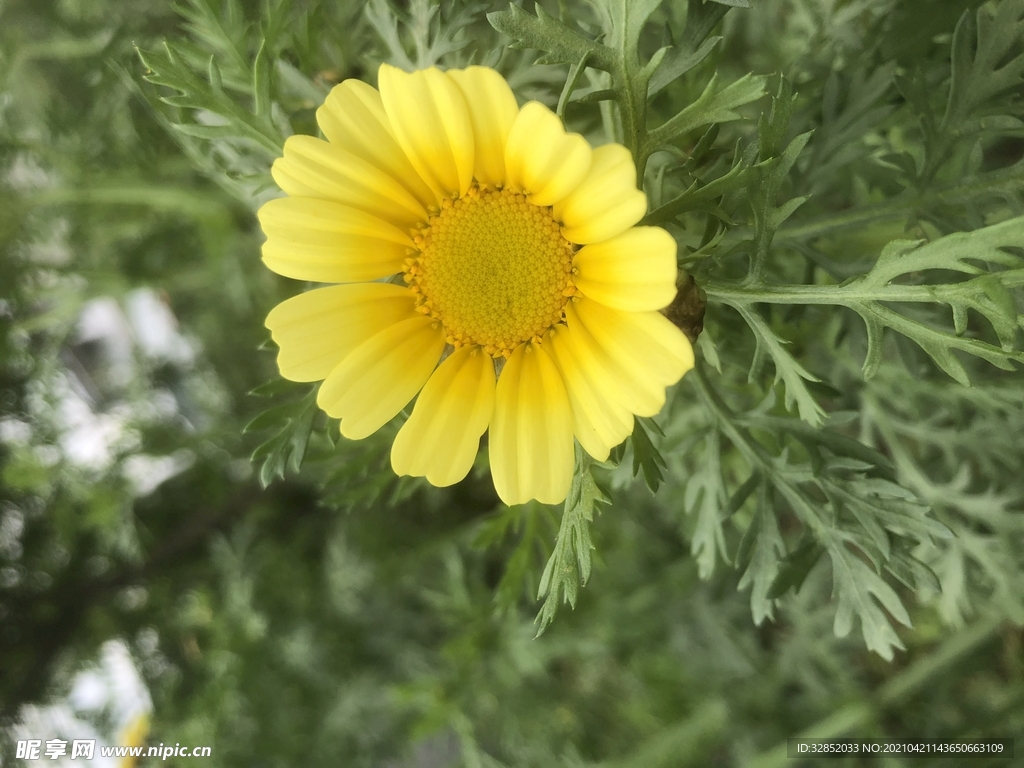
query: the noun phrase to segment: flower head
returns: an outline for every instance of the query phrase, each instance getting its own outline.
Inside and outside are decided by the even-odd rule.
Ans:
[[[355,79],[336,86],[316,115],[326,141],[306,136],[290,137],[272,175],[288,196],[268,202],[258,214],[267,238],[262,255],[269,269],[295,279],[334,284],[295,296],[272,309],[266,323],[279,347],[280,374],[294,381],[321,381],[318,406],[341,421],[341,434],[355,440],[376,432],[416,397],[415,407],[395,439],[391,455],[393,469],[446,487],[466,477],[488,428],[491,471],[498,494],[508,505],[535,499],[551,504],[565,499],[571,480],[575,439],[599,461],[632,431],[634,415],[653,416],[664,406],[665,390],[693,366],[693,352],[685,336],[659,313],[676,295],[675,242],[662,228],[635,226],[647,210],[645,195],[635,187],[635,166],[628,150],[613,143],[593,150],[579,134],[567,133],[558,117],[536,101],[519,107],[506,81],[494,70],[478,66],[444,72],[434,68],[409,74],[382,64],[378,91]]]

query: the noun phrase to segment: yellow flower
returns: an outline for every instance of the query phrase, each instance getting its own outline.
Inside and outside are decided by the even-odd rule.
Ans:
[[[409,73],[382,64],[378,90],[354,79],[336,86],[316,115],[326,141],[302,135],[289,138],[272,174],[288,197],[269,201],[258,213],[266,237],[262,258],[272,271],[299,280],[336,284],[297,295],[274,308],[265,321],[280,349],[278,363],[282,376],[293,381],[322,381],[317,405],[341,422],[341,433],[352,440],[367,437],[392,419],[419,393],[413,411],[394,441],[390,459],[397,474],[422,476],[438,487],[462,480],[472,467],[482,434],[489,429],[489,459],[496,491],[506,504],[563,501],[570,487],[575,441],[599,461],[632,432],[634,415],[653,416],[664,406],[665,390],[694,365],[688,339],[658,311],[673,300],[677,272],[674,239],[661,228],[635,226],[646,211],[646,196],[635,185],[635,166],[628,150],[614,143],[593,150],[579,134],[567,133],[558,117],[537,101],[519,107],[507,83],[495,70],[477,66],[443,72],[435,68]]]

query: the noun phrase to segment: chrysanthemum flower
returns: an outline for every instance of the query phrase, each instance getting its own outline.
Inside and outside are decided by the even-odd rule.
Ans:
[[[496,490],[504,503],[561,502],[569,492],[574,462],[574,438],[598,461],[632,432],[634,415],[653,416],[664,406],[665,390],[693,366],[693,353],[687,338],[659,312],[673,300],[677,273],[674,240],[663,228],[635,226],[647,210],[645,195],[636,188],[634,163],[627,149],[614,143],[593,150],[579,134],[567,133],[558,117],[537,101],[519,107],[507,83],[495,70],[477,66],[443,72],[435,68],[409,73],[382,64],[378,90],[354,79],[335,86],[316,116],[326,141],[304,135],[289,138],[272,174],[288,197],[268,201],[258,214],[267,239],[262,256],[269,269],[292,279],[334,284],[291,297],[271,311],[266,324],[280,348],[278,363],[282,376],[293,381],[322,381],[317,405],[340,422],[344,437],[364,439],[390,421],[418,394],[413,410],[394,441],[390,459],[397,474],[422,476],[438,487],[464,479],[473,465],[482,434],[489,429],[489,461]]]

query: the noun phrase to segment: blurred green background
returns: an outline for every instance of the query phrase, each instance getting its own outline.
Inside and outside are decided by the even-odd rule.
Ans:
[[[160,101],[136,52],[172,39],[197,73],[214,57],[227,92],[245,104],[259,47],[273,83],[272,127],[315,133],[314,112],[331,85],[349,76],[372,80],[380,60],[498,62],[520,97],[556,102],[567,68],[533,64],[535,53],[509,51],[483,15],[505,3],[424,3],[182,0],[0,0],[0,719],[3,765],[15,765],[14,740],[89,731],[108,744],[124,743],[132,723],[149,722],[145,742],[212,746],[202,765],[409,768],[513,766],[786,766],[785,739],[802,734],[883,738],[1006,738],[1024,734],[1024,634],[1007,617],[1022,619],[1024,392],[1020,375],[994,372],[970,398],[939,373],[932,391],[904,396],[907,450],[946,442],[947,456],[921,449],[922,467],[972,466],[974,483],[952,502],[979,511],[962,546],[969,552],[940,577],[959,588],[924,601],[903,590],[915,626],[899,632],[907,648],[890,663],[866,650],[858,632],[835,638],[828,565],[822,561],[770,619],[756,626],[737,571],[721,565],[702,580],[693,554],[683,486],[696,461],[679,430],[665,438],[666,484],[654,495],[623,466],[609,475],[613,499],[593,524],[595,570],[574,611],[565,606],[546,633],[535,640],[536,584],[558,529],[559,509],[500,507],[483,462],[467,481],[444,491],[391,475],[387,456],[394,427],[359,443],[332,445],[317,425],[303,468],[263,487],[251,453],[274,434],[243,428],[269,406],[283,408],[265,423],[302,418],[305,388],[276,385],[248,394],[277,376],[263,320],[270,307],[299,288],[261,266],[255,208],[275,192],[266,179],[273,153],[257,143],[214,142],[173,129],[179,110]],[[980,4],[953,0],[752,0],[711,19],[724,39],[712,57],[651,106],[663,112],[700,93],[710,75],[785,74],[799,96],[792,134],[825,123],[833,72],[853,82],[879,67],[923,72],[936,88],[948,77],[950,36],[962,12]],[[820,164],[793,182],[820,213],[885,198],[884,165],[867,163],[856,178],[843,169],[865,156],[812,142],[807,152]],[[845,141],[860,147],[886,118],[885,141],[913,143],[913,117],[889,118],[907,105],[889,78],[858,114],[883,113],[845,126]],[[871,253],[905,228],[901,222],[845,234],[833,252]],[[1019,120],[985,150],[986,168],[1010,167],[1021,155]],[[917,395],[948,416],[932,426],[943,435],[912,435]],[[828,761],[836,765],[962,765],[962,757]],[[599,107],[576,105],[566,115],[574,130],[600,131]],[[735,124],[716,145],[723,158],[757,129],[755,119]],[[678,31],[698,3],[666,2],[657,20]],[[587,6],[551,2],[548,11],[596,24]],[[694,398],[684,380],[672,406],[682,419]],[[819,331],[804,318],[798,347]],[[892,392],[915,377],[889,373]],[[1019,114],[1019,88],[1008,96],[1009,114]],[[719,342],[738,328],[722,319]],[[955,216],[987,216],[965,204]]]

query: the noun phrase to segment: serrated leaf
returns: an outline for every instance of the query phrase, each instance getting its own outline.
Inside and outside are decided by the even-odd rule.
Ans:
[[[783,559],[763,600],[774,600],[792,589],[798,589],[823,553],[828,554],[833,566],[834,598],[838,601],[834,631],[840,636],[849,633],[855,619],[860,620],[866,645],[887,659],[892,657],[892,649],[901,645],[881,606],[900,622],[909,625],[909,616],[896,594],[878,573],[896,552],[898,557],[917,542],[930,542],[932,537],[942,535],[943,527],[926,516],[926,509],[913,492],[888,480],[862,474],[872,464],[857,457],[863,452],[857,449],[854,456],[827,456],[819,469],[793,459],[787,445],[774,455],[752,436],[754,432],[778,435],[777,418],[768,415],[768,410],[756,408],[740,421],[709,385],[698,367],[694,380],[699,394],[715,415],[719,426],[750,465],[762,471],[764,480],[804,525],[804,536],[799,546]],[[741,562],[751,558],[758,532],[756,528],[745,536],[738,554]],[[877,565],[875,571],[863,560],[866,555]],[[893,566],[905,573],[901,564]],[[822,505],[821,496],[829,501]]]
[[[589,0],[604,17],[604,25],[608,32],[608,47],[617,53],[617,70],[628,78],[639,74],[636,85],[640,85],[646,94],[646,87],[650,77],[650,72],[658,65],[654,58],[650,61],[652,65],[647,72],[642,72],[638,55],[640,34],[651,15],[664,0]],[[660,49],[656,57],[664,56],[664,49]]]
[[[265,488],[276,478],[283,478],[287,468],[296,473],[300,470],[310,438],[318,409],[316,403],[317,388],[313,387],[299,400],[270,407],[250,421],[242,431],[248,432],[275,429],[273,436],[257,447],[250,458],[253,463],[260,463],[259,480]],[[257,389],[267,393],[271,388],[267,384]]]
[[[908,588],[924,594],[939,594],[942,590],[942,586],[938,576],[929,566],[909,552],[897,551],[888,559],[885,565],[885,570],[890,573]]]
[[[706,2],[702,0],[687,0],[686,25],[680,38],[678,47],[680,51],[691,52],[698,50],[704,43],[714,28],[719,24],[730,9],[730,7],[721,4]]]
[[[1003,370],[1013,370],[1013,362],[1024,362],[1024,353],[1015,348],[1018,329],[1024,326],[1024,315],[1019,313],[1011,289],[1024,287],[1024,258],[1002,249],[1024,243],[1024,216],[973,231],[955,233],[916,248],[917,241],[897,240],[888,244],[869,273],[836,286],[716,285],[713,280],[704,284],[709,299],[723,301],[742,313],[759,341],[758,351],[762,356],[770,352],[778,365],[787,356],[780,343],[753,307],[755,303],[843,305],[857,312],[867,326],[868,348],[863,367],[865,379],[876,373],[883,358],[883,331],[887,328],[897,332],[923,350],[944,372],[966,387],[971,383],[966,369],[955,353],[962,352],[982,359]],[[902,304],[947,304],[953,312],[953,329],[907,316],[892,305]],[[999,340],[1001,347],[967,335],[966,311],[975,310],[989,321]],[[920,274],[934,270],[953,271],[978,277],[958,282],[931,285],[909,284],[897,280],[911,275],[920,284]],[[791,374],[785,382],[799,388],[801,376]],[[1009,269],[988,271],[983,265],[1003,266]]]
[[[387,0],[369,0],[365,8],[365,16],[388,50],[387,61],[408,72],[437,65],[445,57],[469,45],[469,39],[460,33],[465,26],[473,22],[480,12],[479,5],[469,3],[458,6],[447,6],[451,11],[445,15],[439,3],[419,2],[408,3],[404,13],[398,13]]]
[[[890,662],[893,657],[893,648],[905,648],[894,630],[882,607],[897,621],[907,627],[911,626],[910,617],[898,596],[889,584],[862,560],[849,550],[839,537],[829,542],[828,550],[833,570],[833,591],[838,603],[834,626],[835,636],[844,637],[852,630],[854,618],[859,619],[866,646]]]
[[[644,219],[642,223],[646,225],[664,223],[684,213],[703,209],[727,194],[742,189],[748,185],[751,166],[747,165],[738,157],[736,162],[728,172],[706,183],[694,181],[688,189],[651,211]]]
[[[707,38],[696,50],[691,51],[681,48],[674,48],[667,53],[660,66],[654,72],[650,80],[648,97],[653,97],[671,83],[679,78],[702,62],[723,38],[719,36]]]
[[[536,5],[536,17],[518,6],[510,3],[509,10],[489,13],[486,18],[494,28],[512,39],[511,49],[534,49],[546,52],[545,63],[563,63],[572,66],[586,58],[590,66],[610,72],[614,65],[612,52],[604,46],[567,27],[559,21],[548,15],[540,4]]]
[[[553,620],[561,603],[566,601],[575,609],[579,588],[589,580],[591,569],[591,554],[592,546],[589,528],[599,503],[610,503],[610,499],[593,476],[593,460],[577,446],[576,455],[576,465],[571,487],[565,503],[561,522],[553,551],[544,569],[538,589],[537,598],[545,600],[534,622],[538,625],[537,636],[543,633]]]
[[[891,97],[893,82],[893,65],[882,65],[868,76],[858,69],[849,77],[839,70],[833,71],[825,81],[822,110],[822,125],[816,131],[809,148],[812,154],[808,170],[813,192],[835,186],[837,179],[845,177],[852,164],[871,155],[872,148],[865,138],[870,137],[872,130],[895,110]],[[913,178],[917,175],[915,170],[906,177]],[[840,109],[841,92],[843,104]]]
[[[243,433],[259,431],[277,426],[291,418],[301,409],[301,405],[296,403],[285,403],[267,409],[255,417],[243,427]]]
[[[210,50],[215,51],[218,64],[223,64],[227,68],[230,78],[237,83],[243,83],[249,68],[246,58],[246,39],[250,26],[245,20],[245,14],[237,0],[214,4],[205,0],[189,0],[176,6],[177,12],[186,20],[185,27]]]
[[[979,8],[974,14],[969,10],[965,11],[954,32],[951,48],[951,79],[948,99],[940,130],[950,132],[961,127],[965,119],[976,109],[997,94],[1020,85],[1024,74],[1024,53],[1019,53],[1010,60],[1006,60],[1017,44],[1024,29],[1024,0],[1005,0],[993,9]]]
[[[288,443],[288,468],[296,474],[300,471],[309,441],[313,426],[318,410],[314,399],[296,416],[291,426],[291,433]]]
[[[697,560],[699,577],[706,580],[712,576],[719,555],[728,563],[723,526],[723,510],[726,506],[728,497],[724,485],[721,466],[721,445],[719,432],[713,429],[707,435],[705,448],[701,453],[694,471],[686,482],[683,497],[684,509],[687,515],[695,518],[691,539],[691,553]]]
[[[161,100],[175,107],[197,110],[205,110],[221,117],[235,135],[249,140],[265,151],[269,160],[280,156],[283,138],[267,115],[256,115],[244,109],[222,89],[200,77],[192,70],[171,44],[165,42],[163,51],[148,51],[137,49],[140,59],[149,71],[144,77],[153,84],[167,87],[179,92],[177,96],[162,96]],[[180,130],[203,130],[204,126],[184,123],[178,123]]]
[[[775,333],[757,311],[748,306],[736,305],[735,307],[754,333],[756,343],[755,364],[759,355],[769,355],[775,364],[775,382],[782,381],[785,387],[785,399],[786,407],[791,409],[795,404],[801,419],[816,427],[821,425],[825,416],[825,412],[813,397],[806,384],[807,381],[815,382],[820,380],[805,369],[785,348],[785,341]],[[756,365],[752,364],[749,378],[752,382],[757,372]]]
[[[765,94],[766,77],[752,74],[747,75],[718,90],[718,77],[717,72],[709,82],[701,96],[696,100],[660,126],[650,131],[647,142],[648,151],[669,145],[676,138],[703,126],[740,119],[741,117],[735,110],[760,98]]]
[[[742,570],[742,575],[737,587],[738,592],[751,586],[750,605],[755,625],[760,626],[766,618],[773,618],[775,600],[769,596],[780,570],[782,557],[785,553],[785,545],[780,533],[774,511],[768,503],[766,487],[762,486],[755,515],[743,536],[737,555],[737,568]],[[752,479],[760,480],[760,476],[752,476]]]
[[[957,232],[923,245],[919,241],[899,240],[890,242],[882,251],[871,271],[856,283],[862,287],[878,287],[887,285],[900,276],[932,269],[945,269],[972,275],[984,274],[986,270],[976,262],[1012,267],[1021,265],[1022,258],[1000,249],[1024,242],[1024,217],[1019,217],[971,232]]]
[[[635,419],[633,432],[630,438],[633,454],[632,472],[635,478],[642,469],[646,484],[652,492],[656,492],[664,479],[664,471],[668,468],[660,452],[651,440],[644,422],[650,424],[658,433],[662,434],[656,423],[650,419],[643,419],[639,417]]]

